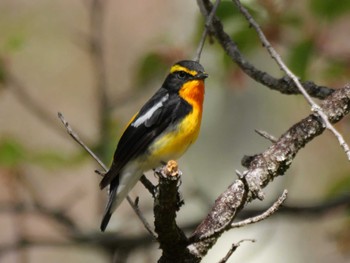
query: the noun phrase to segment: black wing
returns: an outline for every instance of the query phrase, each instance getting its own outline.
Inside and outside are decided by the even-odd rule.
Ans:
[[[143,107],[126,129],[121,138],[115,151],[113,163],[110,169],[103,178],[100,183],[100,188],[102,189],[112,182],[113,179],[118,177],[121,169],[131,160],[146,152],[150,144],[171,124],[175,124],[185,116],[192,110],[192,106],[185,101],[175,93],[172,94],[162,88],[155,93],[155,94]],[[150,115],[150,109],[162,101],[161,106],[157,107]]]

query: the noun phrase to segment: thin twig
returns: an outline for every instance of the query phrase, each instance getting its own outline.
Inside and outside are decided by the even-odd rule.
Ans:
[[[216,0],[216,1],[206,21],[204,30],[202,34],[200,42],[198,46],[194,60],[195,61],[199,62],[200,60],[200,58],[204,45],[206,39],[209,31],[210,26],[215,15],[217,9],[220,3],[220,0]]]
[[[282,203],[286,200],[288,192],[287,190],[284,190],[282,194],[274,204],[268,209],[263,213],[257,216],[245,219],[245,220],[236,223],[232,223],[231,226],[232,228],[236,228],[259,222],[269,217],[273,214],[281,207]]]
[[[155,241],[157,240],[157,234],[153,231],[151,226],[143,215],[139,208],[137,204],[133,202],[129,195],[127,195],[126,199],[138,217],[139,218],[146,229]]]
[[[61,121],[65,127],[68,134],[82,147],[92,156],[94,160],[96,160],[101,167],[106,171],[108,171],[108,169],[105,165],[94,153],[90,148],[86,146],[84,142],[82,141],[78,135],[72,128],[70,125],[65,119],[62,113],[60,112],[58,112],[58,117]]]
[[[247,241],[254,242],[256,241],[253,239],[244,239],[242,240],[237,243],[232,244],[231,248],[230,249],[227,253],[224,258],[219,261],[218,263],[226,263],[227,261],[240,245],[242,243]]]
[[[155,197],[156,191],[156,187],[151,183],[152,182],[148,180],[145,175],[142,175],[140,179],[140,181],[148,191],[149,191],[153,198]]]
[[[271,56],[276,62],[282,71],[284,71],[287,75],[294,83],[295,85],[305,98],[310,105],[313,112],[317,113],[320,116],[324,123],[326,128],[328,129],[335,135],[346,154],[349,161],[350,161],[350,148],[346,143],[342,136],[334,127],[329,121],[325,113],[322,111],[320,106],[314,102],[314,100],[309,95],[301,84],[299,80],[295,74],[290,71],[283,61],[280,56],[271,45],[262,31],[259,25],[250,14],[246,8],[242,6],[241,2],[238,0],[233,0],[241,13],[242,13],[249,23],[255,30],[264,46],[267,50]]]
[[[273,143],[275,143],[277,140],[277,138],[265,131],[261,130],[259,130],[255,129],[255,132],[264,138],[268,140]]]
[[[58,115],[59,118],[64,125],[66,129],[68,134],[81,146],[92,156],[94,160],[96,160],[101,167],[102,167],[107,173],[108,169],[102,161],[92,152],[88,146],[86,146],[84,142],[79,138],[78,134],[74,131],[70,125],[65,119],[62,113],[59,112]],[[150,225],[144,217],[137,206],[136,206],[132,200],[128,195],[126,198],[128,202],[134,211],[145,227],[146,229],[154,239],[157,239],[157,237],[153,230],[151,229]]]
[[[242,221],[236,223],[232,223],[229,228],[225,225],[222,226],[218,228],[208,232],[205,234],[200,236],[200,240],[203,240],[211,238],[219,233],[223,231],[223,229],[235,228],[258,222],[263,220],[270,216],[278,210],[278,209],[285,200],[287,196],[287,190],[284,190],[284,191],[277,201],[267,210],[263,213],[257,216],[246,219]]]

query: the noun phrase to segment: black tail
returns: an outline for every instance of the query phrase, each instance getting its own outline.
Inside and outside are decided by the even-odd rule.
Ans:
[[[111,185],[113,181],[117,181],[119,184],[119,179],[116,178],[119,178],[120,167],[118,166],[113,162],[111,168],[107,171],[109,172],[105,173],[99,185],[101,190],[108,186],[110,183]]]
[[[110,220],[112,214],[108,212],[106,212],[102,220],[100,227],[101,231],[104,232]]]
[[[120,180],[115,180],[116,182],[115,184],[113,180],[111,184],[110,185],[109,194],[109,198],[102,221],[100,227],[101,231],[104,232],[110,220],[112,213],[113,213],[112,208],[113,204],[114,204],[118,186],[118,181]]]

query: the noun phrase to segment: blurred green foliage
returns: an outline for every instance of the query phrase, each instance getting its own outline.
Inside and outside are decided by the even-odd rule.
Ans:
[[[0,84],[3,84],[6,80],[6,71],[4,61],[2,57],[0,57]],[[1,89],[1,85],[0,87]]]
[[[231,1],[227,2],[222,2],[219,6],[217,11],[217,15],[225,26],[225,30],[237,44],[241,51],[246,52],[251,51],[260,46],[259,40],[255,31],[251,28],[246,20],[239,12],[232,3]],[[254,6],[246,6],[249,11],[259,22],[263,20],[263,17],[261,13],[255,11]]]
[[[4,51],[11,52],[18,51],[22,48],[24,47],[26,41],[26,37],[24,35],[20,34],[15,34],[7,38],[7,39],[4,44]]]
[[[216,13],[217,17],[219,17],[221,21],[223,21],[234,18],[235,17],[240,14],[238,10],[232,3],[232,1],[222,1],[218,7]]]
[[[10,168],[15,168],[23,164],[28,163],[35,164],[47,168],[57,168],[80,164],[84,160],[87,155],[83,152],[79,152],[72,155],[68,155],[63,153],[59,151],[55,151],[51,149],[37,151],[30,149],[25,148],[19,141],[11,137],[10,137],[0,139],[0,166]]]
[[[37,164],[43,167],[51,169],[70,166],[77,165],[81,163],[85,160],[87,156],[85,152],[79,151],[73,155],[71,155],[63,154],[62,152],[58,152],[53,150],[45,150],[47,151],[34,152],[30,158],[31,163]]]
[[[348,74],[348,66],[346,62],[339,60],[333,60],[335,61],[329,60],[324,72],[324,78],[331,80],[336,80],[340,77],[345,76]]]
[[[144,55],[139,61],[136,76],[136,85],[134,85],[136,88],[143,89],[149,86],[155,81],[159,81],[159,76],[164,76],[168,67],[163,56],[156,50],[154,50]]]
[[[307,75],[307,70],[313,55],[314,48],[314,44],[312,39],[304,39],[299,43],[297,43],[291,48],[288,61],[288,64],[290,68],[294,73],[295,74],[302,79],[306,79]]]
[[[335,177],[341,179],[335,179],[333,183],[334,184],[331,184],[327,190],[326,197],[329,198],[336,198],[340,196],[349,196],[350,194],[350,173],[348,172],[346,172],[346,173],[340,176]],[[349,217],[350,215],[350,208],[349,205],[347,210]],[[348,227],[350,222],[347,222],[349,223],[345,226]]]
[[[317,16],[321,19],[325,19],[331,21],[338,18],[340,16],[349,12],[350,10],[350,1],[346,0],[339,1],[329,0],[311,0],[310,3],[310,10]]]
[[[342,194],[350,194],[350,174],[348,171],[347,173],[340,176],[336,176],[336,178],[341,178],[333,181],[335,182],[329,187],[327,195],[329,197],[336,197]]]
[[[14,167],[18,165],[22,162],[27,159],[27,154],[22,145],[15,140],[16,139],[9,138],[8,139],[4,139],[0,141],[0,165],[6,167]]]

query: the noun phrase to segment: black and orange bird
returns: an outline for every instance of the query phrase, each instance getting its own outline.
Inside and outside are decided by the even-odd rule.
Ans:
[[[106,173],[100,183],[100,188],[103,189],[109,185],[109,198],[101,224],[101,231],[105,231],[112,214],[124,199],[140,178],[144,172],[157,167],[166,162],[173,159],[177,159],[182,156],[192,143],[197,139],[199,132],[201,123],[205,90],[204,81],[208,76],[205,72],[203,67],[197,62],[188,60],[184,60],[177,63],[172,66],[169,73],[161,87],[131,119],[120,139],[116,149],[111,167]]]

